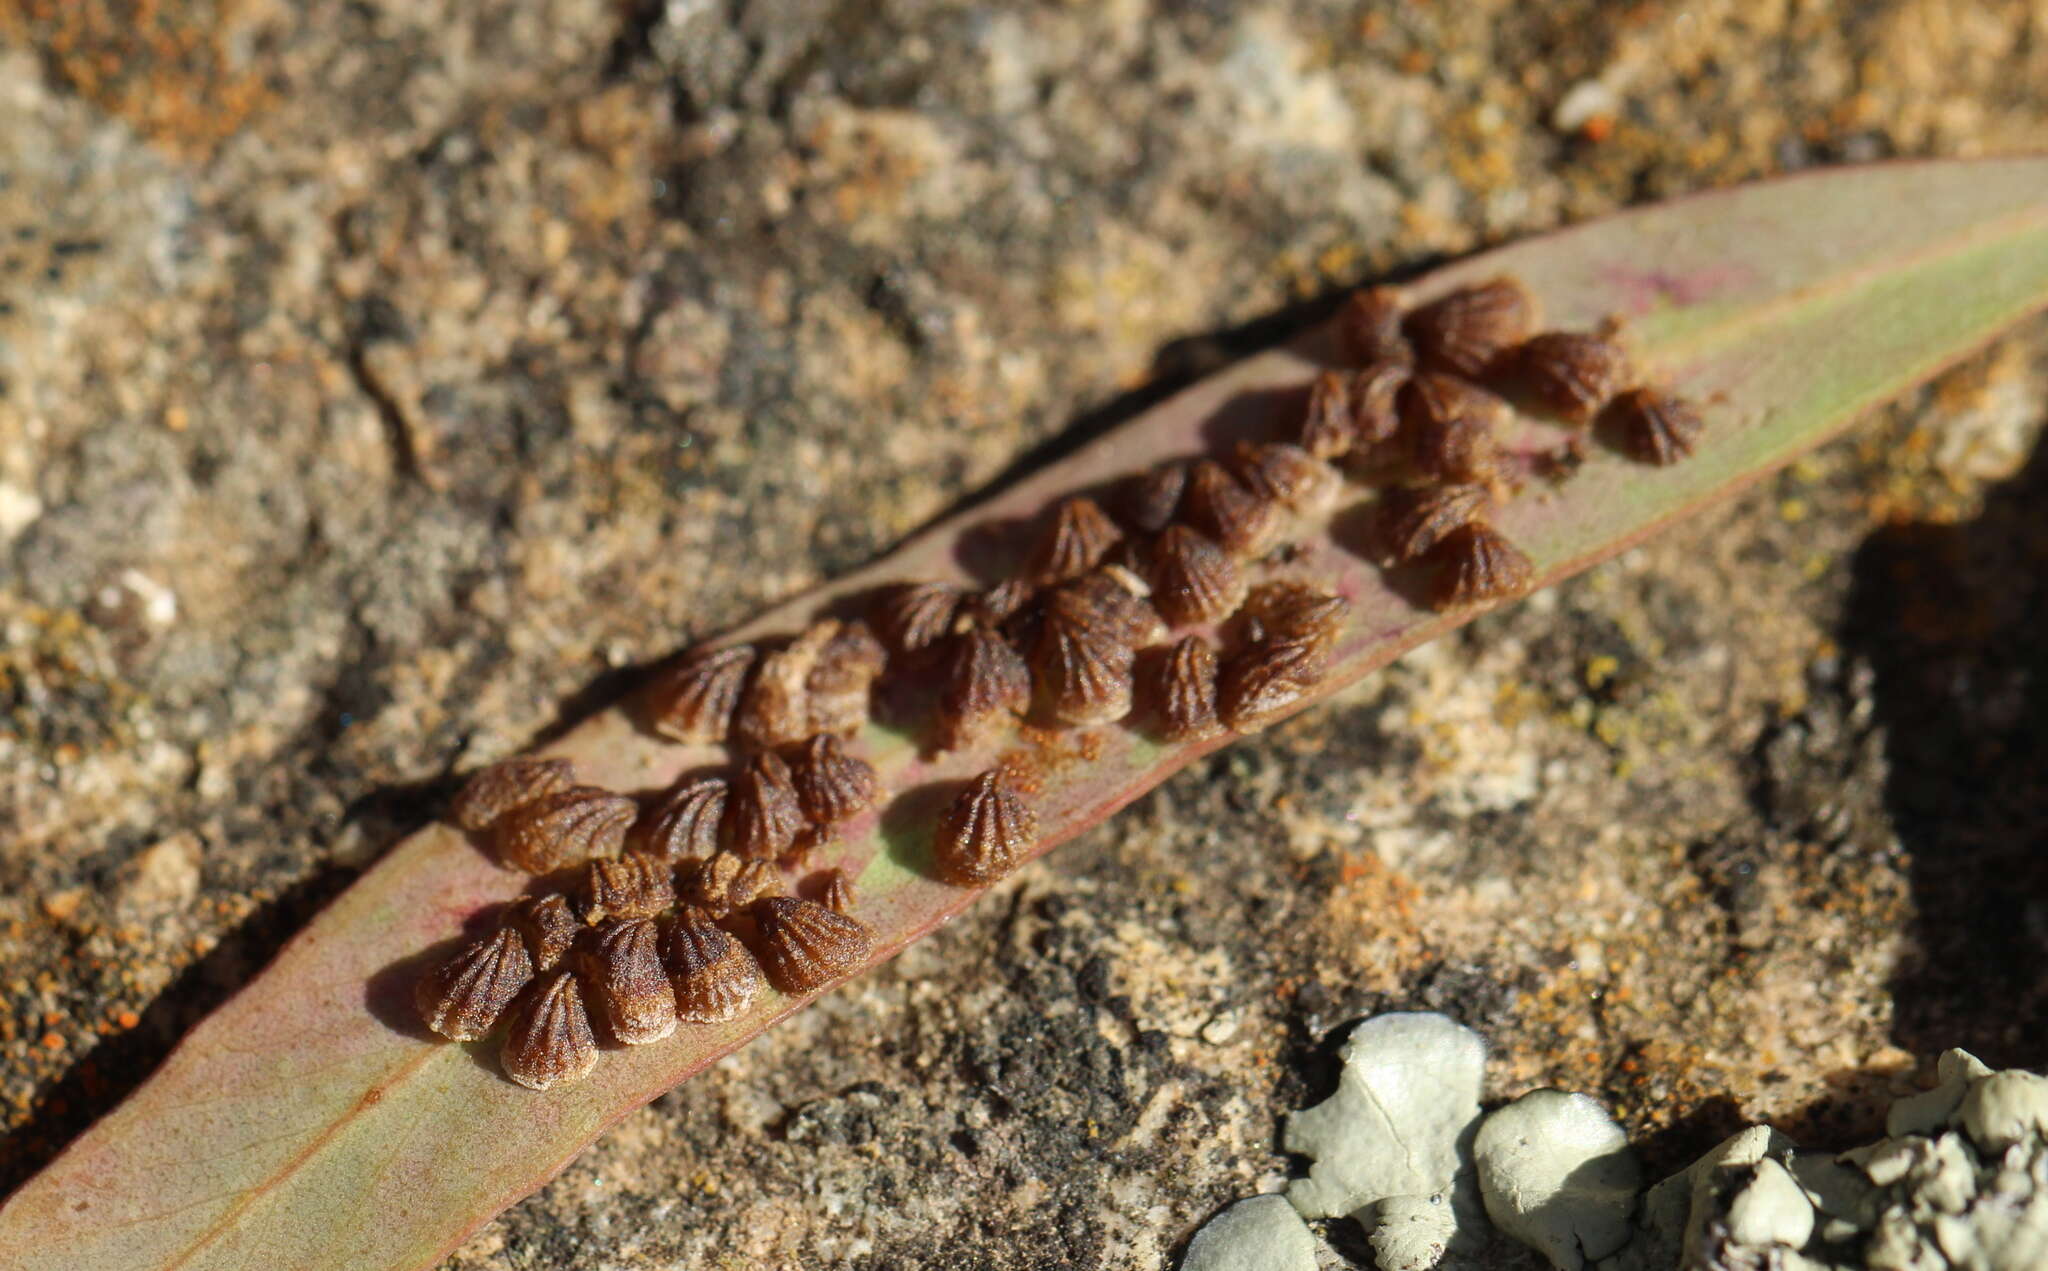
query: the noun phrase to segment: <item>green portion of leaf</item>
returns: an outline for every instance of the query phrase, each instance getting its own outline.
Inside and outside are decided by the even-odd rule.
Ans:
[[[538,1186],[607,1126],[803,1004],[772,994],[741,1020],[607,1055],[589,1082],[538,1096],[497,1076],[493,1046],[438,1044],[410,1025],[411,953],[446,943],[473,912],[517,894],[524,880],[491,864],[457,833],[435,825],[402,843],[298,936],[263,974],[192,1033],[151,1080],[0,1208],[0,1265],[31,1271],[160,1271],[205,1268],[396,1271],[430,1265],[480,1223]],[[1550,326],[1587,327],[1618,318],[1641,366],[1707,406],[1708,434],[1695,458],[1669,469],[1647,469],[1600,451],[1559,490],[1531,492],[1497,518],[1550,582],[1615,553],[1665,523],[1764,474],[2048,301],[2048,160],[1984,160],[1844,169],[1694,197],[1520,243],[1437,272],[1414,287],[1422,299],[1496,272],[1518,274],[1541,300]],[[1325,332],[1228,369],[861,573],[764,616],[748,631],[791,632],[830,599],[886,580],[959,575],[962,532],[978,523],[1033,514],[1053,498],[1158,460],[1273,426],[1276,397],[1304,385],[1327,350]],[[930,825],[951,782],[988,764],[990,752],[928,760],[901,735],[871,728],[862,741],[899,803],[858,823],[818,861],[858,872],[862,916],[876,927],[884,959],[977,897],[929,878],[922,866]],[[1345,542],[1355,507],[1316,530],[1295,572],[1337,587],[1356,607],[1326,693],[1465,620],[1415,609]],[[1042,752],[1044,848],[1088,828],[1215,744],[1165,749],[1125,729],[1105,729],[1088,757]],[[574,758],[589,780],[625,790],[651,790],[721,752],[655,742],[613,709],[549,748]]]

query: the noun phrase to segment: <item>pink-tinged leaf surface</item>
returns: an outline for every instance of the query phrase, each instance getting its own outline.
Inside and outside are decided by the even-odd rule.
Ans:
[[[269,969],[189,1035],[156,1075],[0,1208],[0,1266],[28,1271],[161,1271],[204,1268],[382,1271],[429,1266],[477,1226],[545,1181],[606,1127],[804,1004],[772,993],[742,1019],[630,1050],[608,1051],[588,1082],[537,1096],[498,1075],[494,1044],[454,1045],[428,1039],[410,1019],[416,952],[447,944],[467,918],[524,887],[453,830],[433,825],[403,842],[288,945]],[[1693,197],[1510,246],[1432,274],[1413,288],[1420,299],[1501,271],[1518,275],[1542,301],[1547,326],[1586,328],[1615,317],[1642,368],[1705,405],[1708,431],[1697,456],[1670,469],[1645,468],[1596,447],[1580,472],[1557,488],[1535,487],[1496,518],[1549,582],[1578,571],[1778,466],[2048,302],[2048,159],[1897,164],[1816,174]],[[999,563],[1006,536],[969,531],[1035,514],[1052,498],[1160,460],[1275,427],[1328,351],[1327,333],[1315,332],[1211,378],[856,575],[765,615],[747,631],[788,633],[837,596],[898,578],[950,576]],[[872,726],[861,740],[891,798],[816,859],[858,874],[861,917],[875,926],[884,959],[979,895],[933,881],[923,867],[930,826],[951,782],[988,764],[992,750],[930,761],[907,736]],[[1327,524],[1308,527],[1305,556],[1284,571],[1334,586],[1355,605],[1326,694],[1465,620],[1419,610],[1355,551],[1361,488]],[[1045,775],[1038,806],[1047,849],[1094,824],[1219,742],[1173,749],[1112,727],[1032,742]],[[589,781],[647,792],[724,754],[652,740],[618,708],[595,716],[549,749],[574,758]]]

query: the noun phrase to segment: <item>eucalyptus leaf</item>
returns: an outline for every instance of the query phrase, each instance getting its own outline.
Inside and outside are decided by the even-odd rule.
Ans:
[[[471,915],[518,893],[527,879],[495,865],[454,829],[434,824],[402,842],[300,933],[255,980],[195,1029],[150,1080],[0,1207],[0,1265],[30,1271],[162,1271],[205,1268],[390,1271],[430,1266],[493,1215],[540,1186],[608,1126],[805,1004],[768,991],[748,1014],[723,1025],[686,1027],[664,1042],[606,1053],[589,1081],[536,1095],[499,1075],[492,1044],[441,1043],[413,1022],[410,994],[422,950],[445,949]],[[1643,467],[1596,445],[1575,476],[1517,499],[1495,523],[1534,558],[1540,585],[1571,575],[1763,476],[2048,303],[2048,159],[1899,163],[1786,178],[1633,211],[1466,259],[1414,283],[1418,300],[1501,272],[1517,275],[1542,302],[1546,326],[1586,329],[1614,320],[1642,370],[1701,404],[1708,428],[1694,457],[1668,468]],[[848,578],[761,616],[747,631],[792,632],[834,599],[894,579],[967,576],[963,561],[990,541],[978,528],[1036,515],[1054,499],[1162,459],[1268,431],[1332,352],[1327,330],[1226,369]],[[987,764],[996,747],[931,760],[904,736],[872,725],[861,742],[888,790],[911,792],[856,822],[817,862],[857,874],[861,917],[875,927],[883,960],[979,897],[933,879],[926,859],[937,790]],[[1472,616],[1420,609],[1360,552],[1356,488],[1295,565],[1348,597],[1354,610],[1320,694],[1329,694]],[[1045,850],[1084,831],[1224,740],[1167,748],[1131,730],[1105,729],[1088,757],[1049,762],[1037,807]],[[547,748],[574,760],[584,779],[624,791],[650,791],[724,753],[656,740],[614,706]]]

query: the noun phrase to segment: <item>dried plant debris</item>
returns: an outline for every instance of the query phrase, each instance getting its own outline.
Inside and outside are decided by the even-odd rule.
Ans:
[[[864,923],[812,901],[785,896],[760,899],[751,908],[761,937],[760,963],[770,983],[786,995],[799,996],[817,992],[863,968],[873,955],[873,936]]]
[[[1705,424],[1697,410],[1684,399],[1659,389],[1638,387],[1619,394],[1603,415],[1603,422],[1613,428],[1619,446],[1629,457],[1643,463],[1667,467],[1693,454]]]
[[[656,733],[683,743],[720,742],[727,738],[734,713],[757,655],[749,644],[722,648],[700,648],[685,655],[677,664],[657,674],[646,692],[647,725]]]
[[[1032,689],[1031,673],[1021,654],[996,629],[977,623],[948,643],[939,718],[941,749],[961,749],[1012,723],[1030,708]]]
[[[1343,355],[1354,365],[1365,365],[1381,361],[1412,362],[1415,350],[1402,330],[1406,301],[1398,288],[1380,286],[1360,290],[1349,296],[1337,316],[1337,338]]]
[[[1439,567],[1430,590],[1430,603],[1440,611],[1496,602],[1520,596],[1532,585],[1534,570],[1531,560],[1503,535],[1483,521],[1473,520],[1446,534],[1425,558]]]
[[[1167,627],[1149,598],[1153,589],[1135,571],[1113,563],[1074,580],[1047,595],[1047,607],[1061,609],[1071,617],[1112,638],[1137,648],[1164,637]]]
[[[1477,384],[1447,373],[1426,372],[1413,376],[1402,388],[1397,399],[1402,428],[1411,436],[1441,429],[1461,421],[1468,421],[1495,428],[1511,416],[1513,410],[1505,399]]]
[[[468,943],[418,982],[415,998],[422,1019],[431,1030],[453,1041],[472,1041],[489,1035],[505,1010],[533,978],[534,965],[525,943],[515,930],[503,929]]]
[[[741,1014],[754,1002],[762,982],[756,962],[743,945],[702,911],[688,907],[676,916],[666,933],[662,952],[674,995],[676,1015],[680,1022],[698,1024],[723,1023]]]
[[[1186,526],[1170,526],[1153,544],[1150,574],[1154,608],[1173,626],[1183,626],[1215,622],[1231,615],[1242,603],[1248,586],[1238,562],[1214,541]]]
[[[594,946],[583,957],[582,976],[611,1038],[626,1046],[656,1042],[672,1034],[677,1026],[676,1000],[661,959],[659,929],[650,916],[610,921],[598,929]]]
[[[782,877],[766,860],[751,860],[731,852],[725,852],[713,857],[690,872],[679,892],[679,899],[716,917],[742,909],[760,897],[781,894],[784,889]]]
[[[851,737],[870,719],[872,686],[886,668],[887,652],[865,622],[853,621],[839,625],[837,631],[822,647],[806,681],[809,731]]]
[[[1251,491],[1306,517],[1318,517],[1329,511],[1340,495],[1343,479],[1334,468],[1295,445],[1277,442],[1260,444],[1241,442],[1233,450],[1232,466]]]
[[[1200,636],[1190,635],[1148,658],[1143,677],[1152,717],[1163,740],[1179,743],[1206,739],[1222,731],[1217,709],[1218,660],[1212,646]]]
[[[568,897],[558,892],[522,897],[507,906],[502,916],[503,925],[519,933],[531,957],[536,973],[555,969],[571,949],[583,926],[572,911]]]
[[[1328,658],[1323,642],[1313,637],[1266,635],[1251,641],[1224,660],[1217,679],[1217,710],[1224,723],[1237,732],[1253,732],[1274,721],[1315,688],[1327,670]]]
[[[1038,818],[1013,789],[1000,769],[991,769],[972,779],[958,794],[940,819],[934,838],[934,866],[943,880],[965,887],[989,886],[1020,866],[1037,842]]]
[[[813,670],[819,666],[822,654],[840,637],[841,623],[828,618],[810,627],[785,647],[763,654],[733,717],[732,737],[742,745],[758,749],[768,749],[801,741],[813,733],[809,687]]]
[[[638,817],[638,805],[631,799],[591,786],[576,786],[515,807],[498,818],[493,831],[498,854],[503,863],[530,873],[541,874],[596,858],[615,856],[622,850],[628,829]]]
[[[1259,635],[1253,637],[1305,641],[1326,652],[1334,643],[1349,615],[1351,605],[1341,597],[1297,580],[1282,580],[1265,584],[1252,593],[1245,607],[1247,621]]]
[[[752,757],[733,780],[726,808],[724,839],[727,847],[738,854],[759,859],[773,859],[792,849],[805,823],[788,764],[778,755],[770,751]]]
[[[1313,457],[1320,459],[1338,458],[1351,452],[1358,443],[1358,434],[1354,419],[1354,376],[1342,371],[1331,370],[1320,373],[1310,388],[1306,414],[1299,433],[1300,446]]]
[[[586,1077],[598,1060],[597,1044],[576,976],[565,969],[547,974],[514,1010],[500,1056],[501,1067],[513,1081],[539,1091],[559,1084],[572,1083]]]
[[[874,766],[850,754],[837,736],[827,733],[813,737],[804,746],[790,769],[799,808],[812,825],[822,830],[837,826],[871,807],[880,793]]]
[[[936,702],[933,744],[942,755],[991,746],[1016,727],[1098,728],[1129,720],[1171,745],[1264,728],[1321,686],[1351,607],[1316,580],[1289,534],[1323,521],[1346,496],[1347,481],[1394,482],[1365,513],[1362,550],[1387,569],[1421,563],[1430,605],[1456,609],[1519,596],[1533,581],[1534,564],[1485,519],[1516,487],[1498,431],[1514,410],[1495,385],[1576,424],[1597,419],[1628,455],[1661,465],[1691,453],[1701,422],[1691,405],[1633,377],[1623,349],[1602,335],[1531,333],[1536,307],[1516,281],[1502,277],[1411,310],[1397,288],[1371,288],[1348,299],[1335,329],[1345,365],[1319,373],[1294,419],[1278,419],[1267,439],[1235,441],[1227,454],[1176,457],[1122,479],[1101,502],[1083,493],[1055,502],[1013,577],[900,583],[872,593],[865,621],[823,617],[789,639],[694,649],[655,677],[641,704],[649,729],[681,743],[729,745],[741,762],[736,771],[687,774],[642,812],[634,798],[579,784],[566,760],[518,757],[477,772],[450,806],[451,821],[490,837],[505,864],[537,874],[581,866],[572,883],[507,905],[496,931],[435,965],[416,985],[420,1014],[443,1035],[473,1041],[510,1019],[504,1070],[536,1089],[583,1074],[596,1057],[587,1010],[620,1043],[652,1042],[682,1023],[726,1021],[748,1008],[763,977],[787,994],[810,994],[867,963],[874,937],[854,918],[855,877],[829,860],[814,901],[791,896],[787,874],[891,792],[849,745],[868,725],[877,680],[909,687],[904,703]],[[964,786],[934,829],[934,872],[960,887],[987,887],[1035,851],[1039,818],[999,767]]]
[[[721,831],[729,796],[729,782],[721,776],[707,775],[682,778],[636,825],[632,837],[638,852],[669,862],[708,857],[721,847]]]
[[[1452,484],[1393,488],[1381,496],[1373,518],[1373,550],[1378,560],[1389,565],[1405,564],[1424,557],[1449,533],[1473,521],[1487,506],[1488,494],[1484,486]]]
[[[1491,425],[1474,418],[1460,417],[1438,424],[1418,426],[1409,432],[1409,461],[1414,475],[1430,482],[1489,485],[1503,475],[1503,452]]]
[[[594,924],[610,919],[648,918],[658,915],[673,907],[676,899],[671,868],[668,862],[656,857],[630,852],[616,859],[593,861],[586,866],[579,897],[583,921]]]
[[[1251,492],[1221,464],[1212,460],[1201,460],[1192,465],[1180,513],[1181,519],[1239,557],[1259,557],[1276,544],[1283,530],[1278,505]]]
[[[836,913],[844,915],[852,912],[857,900],[856,886],[851,876],[843,869],[827,870],[819,899],[822,904]]]
[[[487,832],[505,812],[575,785],[573,766],[568,759],[520,756],[491,765],[474,774],[450,803],[449,820],[469,832]]]
[[[1512,374],[1519,387],[1553,414],[1579,426],[1590,423],[1613,396],[1630,382],[1631,370],[1626,352],[1615,342],[1599,335],[1565,332],[1549,332],[1533,336],[1516,350]]]
[[[924,651],[952,632],[956,615],[969,598],[966,589],[944,582],[919,582],[893,586],[881,591],[870,613],[873,630],[888,650],[901,654],[914,654]]]
[[[1077,603],[1049,607],[1032,652],[1031,669],[1047,716],[1066,726],[1086,726],[1110,723],[1128,714],[1131,707],[1133,649],[1113,632],[1105,629],[1091,607]]]
[[[1404,321],[1404,331],[1413,344],[1419,359],[1431,368],[1470,378],[1484,374],[1504,352],[1524,340],[1535,327],[1535,304],[1518,280],[1502,277],[1477,286],[1462,288],[1414,310]]]
[[[1121,531],[1094,500],[1082,496],[1064,500],[1055,506],[1026,567],[1026,575],[1042,584],[1049,584],[1075,577],[1095,568],[1122,537]]]
[[[1187,480],[1188,464],[1176,461],[1161,464],[1124,480],[1117,489],[1114,504],[1117,515],[1135,531],[1155,535],[1170,524],[1178,511]]]

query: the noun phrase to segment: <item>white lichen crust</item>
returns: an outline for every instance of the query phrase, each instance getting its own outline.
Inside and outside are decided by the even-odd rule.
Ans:
[[[1292,1182],[1285,1197],[1305,1219],[1352,1218],[1365,1228],[1377,1271],[1475,1271],[1498,1261],[1486,1228],[1532,1247],[1561,1271],[2048,1271],[2048,1077],[2022,1071],[1993,1072],[1963,1050],[1941,1055],[1934,1089],[1896,1101],[1887,1118],[1888,1139],[1839,1154],[1799,1151],[1791,1140],[1767,1126],[1750,1127],[1647,1191],[1625,1133],[1595,1100],[1554,1090],[1531,1091],[1482,1118],[1479,1109],[1485,1050],[1477,1035],[1440,1014],[1389,1014],[1357,1024],[1340,1052],[1344,1065],[1335,1095],[1286,1119],[1283,1147],[1311,1158],[1310,1176]],[[1191,1241],[1181,1270],[1315,1266],[1312,1239],[1298,1264],[1276,1236],[1260,1237],[1273,1196],[1227,1208]]]
[[[1622,1130],[1596,1101],[1582,1094],[1537,1089],[1489,1115],[1480,1126],[1473,1145],[1480,1190],[1488,1216],[1500,1230],[1539,1250],[1563,1271],[1579,1271],[1588,1261],[1611,1255],[1630,1240],[1629,1219],[1642,1184],[1641,1167]]]
[[[1309,1178],[1291,1183],[1288,1196],[1306,1217],[1337,1217],[1392,1196],[1429,1196],[1449,1189],[1460,1167],[1459,1143],[1477,1121],[1486,1047],[1478,1035],[1440,1014],[1396,1013],[1371,1018],[1355,1027],[1340,1053],[1344,1063],[1337,1092],[1327,1101],[1288,1117],[1283,1140],[1286,1150],[1315,1158]]]
[[[1645,1196],[1633,1241],[1616,1255],[1597,1264],[1599,1271],[1665,1271],[1674,1265],[1711,1271],[1766,1267],[1803,1271],[2027,1271],[2048,1266],[2048,1078],[2021,1071],[1993,1072],[1965,1052],[1953,1049],[1939,1058],[1934,1089],[1896,1101],[1887,1118],[1888,1139],[1833,1156],[1797,1152],[1789,1140],[1762,1126],[1744,1132]]]
[[[1216,1215],[1191,1239],[1179,1271],[1316,1271],[1318,1260],[1314,1237],[1292,1205],[1281,1195],[1268,1195],[1239,1200]]]

